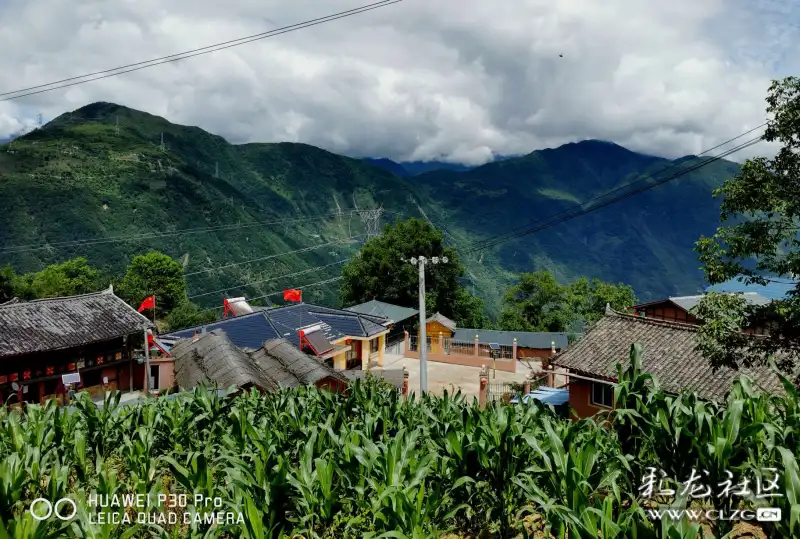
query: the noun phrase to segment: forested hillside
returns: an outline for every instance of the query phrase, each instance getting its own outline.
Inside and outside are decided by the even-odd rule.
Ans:
[[[164,119],[110,103],[96,103],[61,116],[37,130],[0,147],[0,265],[9,263],[19,272],[39,271],[44,265],[83,255],[93,265],[121,272],[134,255],[156,249],[184,263],[190,296],[201,305],[218,305],[224,295],[258,296],[339,276],[339,262],[356,254],[366,229],[355,209],[385,208],[381,222],[400,217],[421,217],[446,230],[446,241],[460,251],[483,239],[546,217],[635,178],[671,165],[667,160],[633,153],[612,144],[589,141],[496,162],[466,172],[439,170],[406,179],[364,161],[340,156],[308,145],[289,143],[233,145],[198,128],[175,125]],[[717,162],[681,179],[607,208],[491,250],[461,256],[468,270],[463,284],[485,299],[490,314],[497,315],[502,294],[518,272],[549,268],[564,282],[581,275],[632,285],[640,299],[695,291],[704,284],[691,245],[702,234],[714,233],[719,212],[710,191],[736,170],[735,163]],[[336,281],[308,289],[304,300],[336,304],[338,300]]]

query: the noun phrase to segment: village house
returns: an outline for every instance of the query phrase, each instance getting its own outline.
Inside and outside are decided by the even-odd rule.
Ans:
[[[696,316],[696,307],[705,295],[693,295],[691,296],[677,296],[632,306],[631,309],[639,316],[643,316],[648,318],[692,324],[698,324],[699,322]],[[770,303],[769,299],[755,292],[747,292],[741,294],[745,301],[753,305],[766,305]],[[750,329],[748,333],[765,333],[760,328],[756,330]]]
[[[76,296],[28,301],[13,300],[0,306],[0,398],[4,404],[39,403],[54,397],[62,401],[66,390],[64,382],[74,380],[73,389],[85,390],[94,396],[101,395],[107,390],[131,391],[144,388],[145,369],[140,351],[144,349],[145,333],[153,324],[115,295],[110,287],[104,291]]]
[[[734,379],[743,374],[751,377],[757,386],[768,392],[779,392],[783,390],[779,380],[768,367],[736,370],[722,367],[715,372],[709,363],[696,349],[699,328],[698,325],[619,313],[607,306],[606,314],[578,341],[552,359],[551,365],[566,370],[557,376],[565,375],[568,381],[569,404],[578,418],[589,417],[600,411],[613,409],[613,384],[617,382],[616,363],[628,367],[631,344],[639,343],[643,350],[643,370],[650,373],[657,379],[663,390],[675,394],[685,391],[694,391],[702,400],[721,401],[730,389]]]
[[[273,392],[283,388],[295,388],[304,384],[339,392],[346,390],[349,381],[342,373],[331,368],[316,358],[306,354],[284,339],[274,339],[266,341],[257,350],[245,351],[234,345],[222,329],[215,329],[200,336],[181,340],[172,347],[171,352],[175,362],[175,385],[182,390],[191,389],[202,384],[224,389],[232,387],[245,390],[253,387],[265,392]]]
[[[305,303],[301,303],[275,308],[248,307],[249,313],[234,316],[208,324],[186,329],[161,336],[161,341],[169,345],[188,338],[222,328],[232,344],[246,351],[254,351],[262,347],[265,342],[275,339],[284,339],[300,350],[324,361],[336,370],[355,369],[368,369],[373,363],[383,367],[386,338],[392,327],[385,318]]]
[[[379,317],[387,321],[383,324],[391,329],[386,337],[386,349],[392,348],[391,352],[402,355],[405,351],[401,346],[405,338],[405,332],[412,330],[417,325],[418,311],[414,309],[400,306],[380,301],[373,299],[373,300],[346,308],[345,310],[374,317]]]
[[[570,334],[561,332],[538,332],[504,331],[457,327],[457,323],[438,312],[426,320],[427,359],[431,361],[477,367],[491,363],[493,369],[508,372],[516,372],[518,360],[539,360],[545,367],[551,357],[568,346]],[[409,336],[405,349],[405,356],[411,358],[419,358],[419,331],[413,336]]]

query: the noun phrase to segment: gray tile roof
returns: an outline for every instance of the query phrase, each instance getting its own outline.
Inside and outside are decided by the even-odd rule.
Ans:
[[[303,385],[313,385],[324,379],[328,378],[347,383],[347,378],[315,358],[303,353],[292,344],[283,339],[272,339],[265,342],[262,348],[247,352],[235,346],[221,328],[200,336],[197,340],[185,339],[178,342],[171,351],[175,361],[175,380],[181,388],[189,389],[203,383],[224,388],[234,386],[241,388],[255,386],[267,391],[274,391],[280,388],[291,388]]]
[[[429,317],[426,321],[426,323],[431,322],[438,322],[444,326],[452,330],[456,330],[456,323],[438,312],[436,312],[433,316]]]
[[[512,346],[514,338],[517,338],[518,347],[537,349],[551,349],[551,343],[555,342],[556,349],[565,349],[568,345],[568,339],[569,333],[563,332],[531,332],[491,330],[479,329],[459,328],[454,333],[453,339],[457,341],[463,341],[472,342],[477,334],[481,343],[496,343],[502,345]]]
[[[587,375],[616,381],[616,364],[628,365],[631,344],[638,343],[643,347],[643,370],[654,375],[665,391],[676,393],[687,390],[696,392],[699,397],[709,400],[721,400],[730,389],[733,380],[742,374],[748,375],[760,386],[769,392],[783,392],[782,387],[777,377],[766,367],[738,370],[721,368],[715,372],[708,363],[696,349],[698,333],[697,326],[626,315],[607,310],[607,314],[578,341],[556,356],[552,362],[556,366],[568,368]]]
[[[339,381],[346,382],[346,378],[339,372],[326,365],[321,361],[304,353],[285,340],[281,339],[273,339],[265,343],[263,348],[251,354],[253,361],[282,387],[296,387],[300,385],[313,385],[326,378],[332,378]]]
[[[113,288],[99,292],[77,296],[8,303],[0,305],[0,357],[11,356],[71,348],[118,338],[140,332],[153,325],[148,319],[113,294]]]
[[[690,311],[695,308],[704,296],[704,294],[699,295],[681,296],[674,296],[670,297],[665,300],[661,300],[650,302],[636,306],[637,307],[642,307],[648,305],[652,305],[661,303],[665,301],[669,301],[677,305],[686,311]],[[769,304],[771,300],[756,292],[746,292],[741,294],[748,303],[755,305],[764,305]],[[731,292],[731,294],[740,294],[738,293]]]
[[[412,308],[408,308],[376,300],[371,300],[364,303],[345,308],[346,310],[368,315],[375,315],[386,319],[394,323],[404,321],[417,315],[418,311]]]
[[[221,388],[235,387],[244,388],[254,386],[267,391],[274,391],[278,389],[277,382],[260,369],[247,354],[232,343],[220,328],[200,336],[196,342],[192,339],[185,339],[177,343],[170,351],[175,361],[175,379],[178,386],[184,389],[190,389],[203,383]]]

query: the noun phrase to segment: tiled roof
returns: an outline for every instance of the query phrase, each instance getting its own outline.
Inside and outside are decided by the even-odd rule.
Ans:
[[[259,349],[265,341],[281,337],[299,348],[298,330],[318,325],[328,340],[333,341],[347,337],[370,337],[387,329],[380,324],[385,319],[353,312],[308,304],[300,303],[279,308],[260,310],[248,315],[232,317],[225,320],[172,333],[162,336],[167,340],[172,340],[192,337],[196,330],[199,334],[219,328],[224,329],[230,340],[238,347],[249,350]]]
[[[729,368],[721,368],[715,371],[696,349],[698,334],[698,326],[670,322],[622,314],[607,310],[606,315],[581,339],[559,354],[551,361],[554,365],[567,368],[587,375],[616,381],[616,364],[629,365],[630,346],[638,342],[643,348],[643,370],[654,375],[664,390],[673,393],[679,393],[684,390],[695,391],[699,397],[709,400],[721,400],[730,389],[734,379],[743,374],[750,376],[764,390],[772,392],[783,392],[782,387],[777,377],[766,366],[736,371]]]
[[[704,295],[696,295],[692,296],[670,297],[669,300],[678,305],[687,311],[689,311],[696,307]],[[741,294],[747,303],[754,305],[765,305],[769,304],[771,300],[755,292],[746,292]]]
[[[203,383],[223,388],[234,386],[241,388],[255,386],[267,391],[315,384],[328,377],[341,382],[347,382],[347,378],[318,360],[299,351],[295,346],[283,339],[272,339],[264,343],[263,347],[251,352],[245,352],[233,344],[222,329],[217,329],[200,337],[195,341],[191,339],[183,339],[173,347],[172,354],[175,359],[175,373],[176,381],[180,387],[188,389]]]
[[[0,304],[0,357],[72,348],[133,334],[153,326],[150,321],[112,293],[110,288],[100,292],[76,296]]]
[[[169,341],[190,338],[194,335],[195,331],[199,333],[210,332],[216,329],[223,329],[230,340],[238,347],[248,350],[254,350],[260,348],[266,340],[280,337],[276,330],[261,311],[251,314],[233,317],[206,325],[170,333],[162,336],[162,340]]]
[[[319,360],[303,353],[290,343],[282,339],[274,339],[265,343],[263,348],[251,354],[252,359],[271,377],[276,380],[281,387],[296,387],[300,385],[313,385],[326,378],[332,378],[339,381],[346,382],[347,380],[344,376]]]
[[[255,386],[268,391],[275,391],[279,387],[277,382],[260,369],[250,357],[230,341],[223,330],[217,329],[196,339],[185,339],[176,344],[170,351],[175,361],[175,380],[180,388],[190,389],[203,383],[221,388],[237,387],[244,388]]]
[[[429,317],[426,321],[426,323],[431,322],[438,322],[451,330],[456,330],[456,323],[438,312],[436,312],[433,316]]]
[[[477,334],[479,337],[479,341],[483,343],[496,343],[502,345],[512,346],[514,338],[517,338],[518,347],[537,349],[551,349],[551,343],[554,342],[557,349],[563,349],[567,347],[569,333],[561,332],[521,332],[460,328],[455,330],[453,340],[472,342]]]
[[[393,323],[404,321],[417,315],[418,311],[414,309],[400,306],[376,300],[371,300],[364,303],[345,308],[346,310],[368,315],[373,315],[385,318]]]

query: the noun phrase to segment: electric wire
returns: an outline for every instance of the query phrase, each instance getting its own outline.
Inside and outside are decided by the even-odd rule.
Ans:
[[[55,248],[76,247],[127,241],[138,241],[187,234],[193,234],[241,229],[266,225],[321,220],[340,215],[339,211],[314,217],[288,218],[266,221],[260,221],[244,223],[236,223],[206,227],[165,232],[157,232],[115,236],[107,238],[100,238],[69,240],[43,244],[34,244],[0,247],[0,254],[10,254]],[[356,210],[351,210],[341,215],[348,213],[353,214]]]
[[[193,299],[226,292],[233,289],[243,288],[263,283],[285,278],[292,277],[309,273],[326,268],[345,263],[352,259],[348,258],[324,265],[288,274],[283,275],[236,285],[229,286],[218,290],[188,296],[189,299]]]
[[[384,0],[374,3],[295,24],[256,34],[154,59],[125,65],[118,67],[38,85],[2,93],[0,102],[7,101],[91,82],[159,65],[178,61],[230,48],[325,23],[363,13],[398,3],[404,0]]]
[[[254,263],[284,256],[312,251],[323,247],[342,244],[343,240],[338,240],[286,252],[279,253],[258,258],[224,265],[225,266],[214,267],[187,273],[184,274],[185,277],[217,271],[246,264]],[[354,236],[344,239],[346,240],[350,240],[364,237],[363,233],[362,235]]]
[[[466,254],[484,250],[504,242],[537,232],[551,227],[561,223],[592,212],[668,182],[677,179],[741,150],[758,143],[762,140],[763,136],[759,136],[702,162],[683,169],[679,172],[618,195],[607,201],[582,209],[586,204],[603,199],[611,194],[646,180],[655,180],[654,175],[645,176],[585,201],[548,217],[549,221],[529,223],[493,237],[473,243],[465,249]],[[763,126],[762,125],[730,140],[735,140]],[[674,165],[664,169],[658,173],[674,168]],[[564,217],[554,219],[563,215]]]

